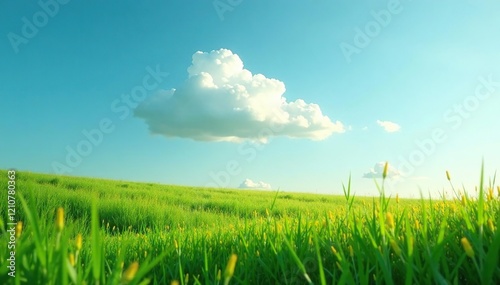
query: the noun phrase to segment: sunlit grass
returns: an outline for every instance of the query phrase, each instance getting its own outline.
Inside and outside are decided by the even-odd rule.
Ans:
[[[465,190],[455,191],[450,173],[443,173],[443,178],[449,180],[456,196],[454,200],[407,199],[386,197],[383,183],[377,186],[381,197],[373,198],[355,197],[351,190],[351,179],[344,187],[344,197],[338,196],[269,192],[220,190],[45,175],[19,172],[17,176],[17,220],[23,223],[16,228],[16,279],[9,277],[6,258],[0,260],[0,284],[308,284],[498,284],[500,280],[500,234],[498,230],[500,219],[500,188],[494,185],[494,178],[487,186],[481,178],[477,195],[469,195]],[[0,213],[2,217],[0,243],[2,256],[9,256],[6,211],[2,206]],[[6,185],[6,171],[0,171],[0,185]],[[0,193],[0,201],[7,201],[5,191]]]

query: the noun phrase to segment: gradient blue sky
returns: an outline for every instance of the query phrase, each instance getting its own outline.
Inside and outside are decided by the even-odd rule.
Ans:
[[[36,2],[1,1],[0,6],[0,63],[0,167],[55,174],[54,162],[66,164],[67,146],[74,148],[85,138],[81,131],[98,128],[101,120],[108,117],[114,128],[68,175],[201,186],[214,182],[211,173],[223,176],[228,163],[239,163],[238,175],[229,175],[228,187],[236,188],[246,179],[268,183],[276,190],[341,194],[341,185],[352,173],[354,190],[360,195],[377,195],[372,177],[380,175],[377,163],[387,161],[400,173],[391,180],[390,191],[405,196],[418,196],[418,188],[426,192],[448,189],[444,171],[449,170],[456,184],[470,187],[478,183],[481,160],[484,156],[487,176],[492,176],[500,166],[500,51],[500,1],[292,1],[244,0],[232,7],[225,1],[70,1],[66,4],[49,4],[50,15]],[[297,139],[284,136],[274,137],[255,151],[255,158],[249,162],[238,150],[242,143],[199,141],[151,134],[145,121],[131,114],[122,120],[111,108],[112,103],[141,83],[149,67],[170,74],[148,93],[148,98],[186,83],[193,54],[198,51],[209,52],[223,48],[238,55],[248,71],[281,81],[286,87],[285,98],[290,102],[299,99],[320,105],[322,114],[345,125],[345,132],[332,134],[323,140]],[[388,132],[376,121],[388,121],[401,126],[398,131]],[[435,149],[423,153],[417,143],[434,139]],[[369,43],[356,46],[356,41],[367,30]],[[391,13],[382,24],[375,22],[382,10]],[[347,57],[342,48],[348,45],[358,50]],[[35,32],[26,27],[26,22],[39,24]]]

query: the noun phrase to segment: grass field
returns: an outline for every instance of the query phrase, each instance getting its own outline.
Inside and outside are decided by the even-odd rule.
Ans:
[[[65,177],[19,172],[15,173],[15,220],[23,222],[14,229],[8,223],[8,171],[1,170],[0,219],[0,284],[496,284],[500,284],[500,233],[497,228],[500,221],[500,187],[478,180],[478,191],[458,191],[456,200],[410,200],[385,197],[380,185],[381,196],[374,198],[353,197],[346,180],[345,196],[339,196],[197,188],[83,178]],[[9,277],[10,251],[8,245],[15,235],[15,278]]]

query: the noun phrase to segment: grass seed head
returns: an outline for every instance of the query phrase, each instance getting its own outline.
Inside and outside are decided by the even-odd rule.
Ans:
[[[19,238],[22,232],[23,227],[23,223],[22,221],[18,221],[16,225],[15,232],[16,239],[17,238]]]
[[[464,207],[466,205],[467,201],[467,199],[465,195],[462,195],[461,198],[461,203]]]
[[[76,248],[77,250],[81,250],[83,241],[82,235],[79,233],[76,237],[75,242]]]
[[[417,231],[420,230],[421,225],[420,224],[419,220],[415,220],[415,228]]]
[[[494,198],[494,192],[492,188],[489,188],[488,190],[487,197],[487,201],[492,201]]]
[[[332,244],[331,249],[331,250],[335,256],[336,255],[338,254],[334,246]]]
[[[474,251],[470,243],[466,237],[464,237],[461,239],[461,243],[467,256],[469,256],[471,258],[475,257],[474,256]]]
[[[236,254],[232,254],[229,259],[226,267],[224,273],[224,277],[225,283],[229,281],[234,274],[235,266],[238,258]]]
[[[446,176],[448,181],[451,181],[451,178],[448,170],[446,170]]]
[[[383,179],[386,179],[388,171],[388,162],[386,162],[384,166],[383,175]]]
[[[394,217],[393,217],[392,213],[388,212],[386,214],[386,223],[387,227],[391,230],[393,230],[395,227]]]
[[[73,253],[70,253],[69,256],[69,261],[70,265],[74,267],[76,263],[75,262],[75,257]]]
[[[335,256],[336,256],[339,261],[342,261],[342,257],[338,252],[332,244],[331,249],[331,250]]]
[[[135,276],[139,268],[139,263],[137,262],[133,262],[133,263],[129,265],[129,266],[124,272],[122,276],[122,282],[127,283],[134,279]]]
[[[64,209],[61,207],[60,206],[57,210],[56,219],[56,229],[59,233],[60,232],[63,230],[64,226]]]
[[[487,225],[488,227],[493,234],[495,231],[495,227],[491,218],[489,220],[488,218]]]

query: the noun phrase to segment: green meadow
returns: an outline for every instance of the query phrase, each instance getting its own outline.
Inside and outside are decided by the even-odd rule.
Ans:
[[[383,186],[374,184],[380,191],[380,197],[354,197],[348,180],[338,188],[345,190],[343,196],[203,188],[48,175],[18,171],[15,175],[15,226],[9,225],[8,204],[8,170],[0,170],[0,216],[0,284],[500,284],[500,231],[500,187],[479,179],[477,192],[472,189],[456,189],[456,198],[452,200],[422,198],[417,201],[385,196]],[[12,273],[9,244],[15,235],[15,278]]]

